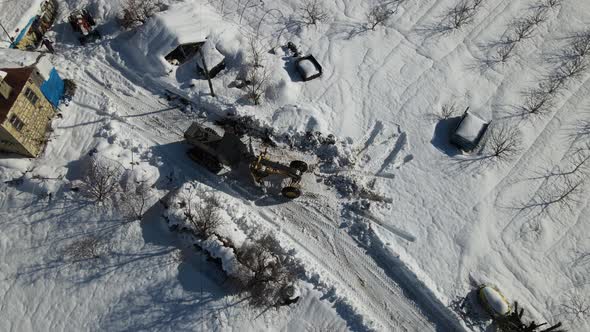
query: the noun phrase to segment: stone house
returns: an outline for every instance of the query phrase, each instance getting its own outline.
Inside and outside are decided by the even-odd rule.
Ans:
[[[47,135],[51,120],[55,114],[55,108],[58,104],[50,102],[51,96],[60,96],[60,85],[63,92],[63,83],[55,71],[51,71],[52,78],[44,77],[35,65],[31,67],[0,69],[0,150],[19,154],[30,157],[37,157],[45,146]]]

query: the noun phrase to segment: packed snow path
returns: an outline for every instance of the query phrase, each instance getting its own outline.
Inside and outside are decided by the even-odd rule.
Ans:
[[[317,273],[322,283],[335,288],[338,296],[349,299],[354,309],[368,320],[375,320],[371,325],[378,330],[407,331],[428,331],[437,328],[405,294],[374,257],[344,230],[339,227],[339,218],[336,200],[320,195],[316,195],[276,206],[259,207],[251,203],[254,210],[287,240],[285,244],[294,246],[300,254],[311,273]],[[106,100],[115,112],[112,117],[137,135],[135,140],[149,146],[154,146],[162,155],[162,160],[176,172],[175,177],[182,179],[198,179],[220,190],[233,192],[247,201],[250,196],[248,192],[239,188],[240,184],[228,186],[186,157],[183,144],[179,144],[184,131],[194,116],[173,108],[166,109],[166,101],[139,87],[134,87],[132,93],[125,90],[134,83],[129,81],[109,63],[94,60],[85,65],[72,63],[67,66],[83,71],[78,80],[79,87],[92,97],[87,101]],[[447,330],[454,324],[443,317],[430,316],[444,326],[440,330]],[[127,91],[123,95],[112,91]],[[86,103],[82,100],[76,100],[77,104]],[[160,150],[157,146],[166,147]]]

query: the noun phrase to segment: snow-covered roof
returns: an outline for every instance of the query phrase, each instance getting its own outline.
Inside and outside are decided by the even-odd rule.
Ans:
[[[8,74],[4,71],[0,71],[0,82],[2,82],[7,75]]]
[[[320,73],[318,69],[312,61],[307,59],[302,59],[298,64],[298,65],[303,73],[304,74],[304,78],[307,79],[311,77]]]
[[[224,56],[217,49],[215,45],[211,40],[207,40],[200,48],[200,52],[201,56],[197,57],[197,63],[203,70],[202,57],[204,58],[208,69],[210,69],[222,62],[224,60]]]
[[[457,135],[470,142],[475,142],[478,138],[481,132],[488,123],[488,122],[484,120],[478,116],[470,112],[466,112],[465,116],[461,123],[457,129],[456,134]]]
[[[166,56],[180,45],[207,41],[212,36],[219,35],[230,28],[230,24],[224,21],[219,14],[203,1],[203,4],[188,3],[171,6],[167,11],[160,13],[150,20],[131,41],[135,53],[139,50],[139,55],[145,58],[136,60],[147,61],[145,68],[153,68],[157,71],[161,72],[165,72],[169,65],[165,59]]]
[[[37,52],[27,52],[19,50],[13,49],[0,49],[0,68],[19,68],[35,64],[36,59],[42,54]]]

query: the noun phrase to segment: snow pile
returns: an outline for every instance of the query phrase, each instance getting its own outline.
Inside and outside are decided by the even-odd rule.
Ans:
[[[221,63],[224,59],[224,55],[220,53],[213,42],[208,38],[200,48],[200,56],[197,57],[197,65],[203,70],[205,69],[202,61],[204,57],[205,63],[207,65],[207,69],[209,70]]]

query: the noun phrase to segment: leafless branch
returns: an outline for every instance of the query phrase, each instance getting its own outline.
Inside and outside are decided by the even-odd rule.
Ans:
[[[372,6],[369,11],[367,15],[367,28],[371,30],[375,31],[376,27],[380,25],[384,25],[387,20],[395,14],[395,10],[391,8],[385,4],[377,4]]]
[[[214,234],[223,223],[223,220],[220,215],[219,212],[221,208],[219,201],[213,197],[205,197],[202,205],[195,208],[189,200],[187,207],[185,211],[185,215],[187,219],[201,237],[205,239]]]
[[[82,181],[83,184],[82,191],[86,196],[98,203],[102,203],[108,201],[115,194],[120,191],[120,186],[119,182],[122,172],[121,166],[115,162],[109,160],[92,157],[86,165],[86,167]]]
[[[316,25],[327,21],[329,17],[329,13],[324,5],[323,0],[304,0],[302,6],[300,7],[300,11],[301,23],[305,25],[305,26]]]

